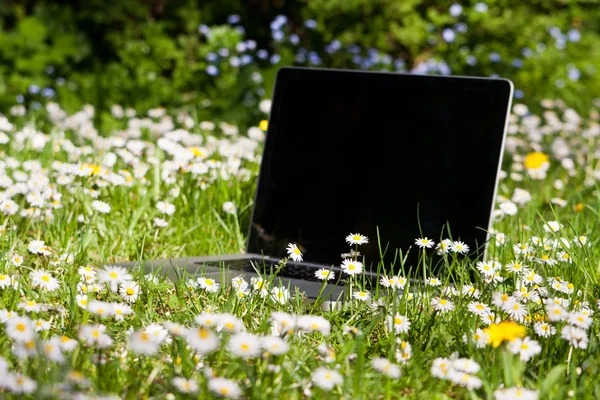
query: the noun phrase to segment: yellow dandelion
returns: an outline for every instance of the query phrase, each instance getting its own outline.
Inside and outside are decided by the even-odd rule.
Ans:
[[[512,321],[507,321],[498,323],[492,324],[487,328],[483,332],[489,335],[489,342],[493,347],[497,347],[501,345],[505,340],[510,342],[518,338],[524,337],[526,333],[526,328]]]

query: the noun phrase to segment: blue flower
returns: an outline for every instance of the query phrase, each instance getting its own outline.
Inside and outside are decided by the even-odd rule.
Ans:
[[[577,81],[580,79],[581,75],[581,74],[580,70],[574,67],[568,69],[568,78],[572,81]]]
[[[449,9],[450,16],[457,17],[462,13],[462,7],[460,4],[456,3],[453,3]]]
[[[484,13],[488,10],[488,7],[486,3],[480,2],[476,4],[474,8],[477,12]]]
[[[278,64],[280,62],[281,58],[282,57],[278,54],[273,54],[270,58],[271,65],[272,64]]]
[[[24,101],[24,96],[21,94],[20,94],[16,96],[16,99],[17,103],[23,103]]]
[[[315,29],[317,25],[317,22],[315,20],[309,19],[304,22],[304,26],[309,29]]]
[[[498,53],[494,52],[489,54],[489,60],[492,62],[496,62],[500,61],[500,55]]]
[[[261,49],[257,51],[257,57],[262,60],[264,60],[268,58],[269,54],[268,54],[267,50],[263,49]]]
[[[215,53],[211,52],[207,54],[205,58],[207,61],[212,62],[216,61],[218,59],[218,55]]]
[[[272,38],[276,41],[282,41],[284,37],[284,33],[280,30],[274,30],[276,31],[272,31]]]
[[[466,61],[468,65],[473,66],[477,64],[477,60],[475,56],[471,55],[469,55],[466,57]]]
[[[240,22],[241,18],[239,15],[235,14],[228,16],[227,21],[228,23],[232,25],[236,24]]]
[[[289,40],[293,45],[297,45],[300,41],[300,37],[296,34],[292,34],[289,36]]]
[[[236,56],[232,56],[229,60],[229,62],[232,67],[239,67],[241,62],[240,58]]]
[[[514,91],[514,97],[518,99],[520,99],[524,97],[524,92],[522,90],[518,89]]]
[[[567,34],[568,40],[572,42],[579,42],[581,38],[581,35],[579,31],[575,29],[571,29]]]
[[[219,71],[217,67],[213,65],[208,65],[206,68],[206,73],[211,76],[215,76],[218,75]]]
[[[32,94],[38,94],[40,91],[40,87],[34,84],[33,84],[28,87],[28,92]]]
[[[51,98],[55,96],[56,93],[55,93],[54,89],[47,87],[42,90],[42,96]]]
[[[251,55],[245,54],[241,56],[241,64],[244,65],[250,64],[253,60],[253,58]]]
[[[220,56],[225,57],[229,56],[230,52],[228,48],[220,48],[219,51],[219,55],[222,55]]]
[[[450,43],[451,43],[455,40],[456,36],[454,30],[450,29],[451,28],[447,28],[443,30],[442,35],[443,38],[445,42]]]
[[[201,33],[205,35],[205,36],[209,36],[211,31],[210,27],[204,24],[201,24],[198,28],[199,33]]]
[[[512,65],[516,68],[521,68],[523,65],[523,61],[521,59],[517,58],[516,58],[512,60]]]

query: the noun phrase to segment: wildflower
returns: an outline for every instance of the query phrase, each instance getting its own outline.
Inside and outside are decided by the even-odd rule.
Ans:
[[[314,385],[324,390],[330,390],[334,387],[343,383],[343,378],[336,370],[332,370],[324,367],[319,367],[313,372],[312,377],[312,381]]]
[[[345,237],[346,242],[350,245],[358,245],[367,244],[368,242],[368,237],[365,236],[357,233],[352,235],[352,233]]]
[[[545,322],[544,322],[539,321],[534,324],[534,330],[537,335],[541,337],[549,337],[555,334],[556,332],[556,328],[555,328],[551,325]]]
[[[31,280],[34,287],[39,287],[46,290],[51,291],[58,289],[60,285],[57,279],[50,274],[44,270],[35,270],[30,273]]]
[[[427,278],[425,283],[430,286],[436,287],[441,285],[441,281],[440,280],[436,278],[430,277],[431,278]]]
[[[107,302],[92,300],[87,306],[87,310],[97,315],[105,318],[113,315],[113,305]]]
[[[491,311],[490,307],[487,305],[483,303],[477,302],[470,302],[468,306],[468,310],[473,313],[479,316],[483,316],[488,315]]]
[[[454,303],[451,301],[447,299],[443,298],[434,298],[431,303],[434,309],[435,310],[440,312],[443,313],[454,310]]]
[[[198,328],[192,329],[184,333],[184,337],[185,337],[188,344],[191,348],[200,354],[203,355],[210,353],[217,349],[219,345],[219,339],[217,335],[211,330],[204,327],[200,327]]]
[[[527,169],[532,169],[536,170],[542,168],[547,168],[549,165],[549,159],[547,155],[541,152],[531,152],[524,157],[523,166]]]
[[[14,254],[11,258],[11,263],[15,266],[21,266],[23,263],[24,259],[21,255],[17,254]]]
[[[411,323],[407,317],[397,313],[391,317],[391,315],[387,317],[387,325],[385,325],[391,329],[396,334],[407,333],[410,327]]]
[[[510,317],[519,322],[524,321],[525,317],[528,313],[527,309],[525,306],[518,302],[513,298],[512,298],[502,306],[502,310],[507,313]]]
[[[10,216],[14,215],[19,211],[19,207],[17,203],[10,199],[7,199],[0,201],[0,209],[5,216]]]
[[[98,348],[104,348],[108,347],[112,344],[112,340],[109,335],[105,334],[106,328],[103,324],[95,324],[93,325],[84,325],[80,327],[79,334],[79,338],[83,341],[89,346],[94,346]]]
[[[98,276],[100,283],[109,283],[110,287],[113,292],[117,292],[119,285],[127,281],[132,280],[132,276],[128,273],[126,269],[122,267],[116,266],[107,265],[104,269],[99,272]]]
[[[45,245],[45,242],[41,240],[34,240],[29,243],[28,248],[29,251],[34,254],[39,254],[44,255],[46,256],[51,254],[49,247]]]
[[[13,318],[11,318],[6,321],[5,331],[7,335],[17,342],[29,342],[35,338],[35,334],[34,327],[32,322],[29,318],[16,316]]]
[[[296,244],[289,243],[286,249],[289,257],[295,262],[301,262],[303,259],[303,255],[299,249]]]
[[[42,309],[41,305],[36,302],[32,300],[26,300],[18,304],[19,309],[23,309],[27,312],[38,312]]]
[[[478,289],[475,288],[471,285],[466,285],[462,287],[461,292],[462,294],[466,296],[470,296],[475,299],[477,299],[480,297],[480,293]]]
[[[386,358],[377,357],[371,361],[371,365],[374,369],[383,374],[391,378],[396,379],[400,377],[401,373],[400,369],[397,365],[392,363]]]
[[[213,279],[204,277],[199,277],[197,280],[200,287],[208,292],[213,293],[214,293],[218,292],[220,288],[220,284]]]
[[[12,282],[12,278],[10,275],[0,274],[0,288],[6,288],[10,286]]]
[[[305,315],[303,316],[299,316],[297,320],[297,326],[301,329],[308,332],[319,332],[325,336],[329,336],[331,328],[331,323],[323,317],[310,315]]]
[[[545,231],[553,233],[555,233],[561,230],[564,226],[557,221],[547,221],[544,225],[543,227]]]
[[[288,289],[284,287],[274,287],[271,291],[271,296],[273,300],[280,304],[284,304],[287,303],[290,297],[290,294]]]
[[[157,210],[164,214],[168,215],[172,215],[175,211],[175,207],[174,205],[167,202],[162,201],[158,201],[156,205]]]
[[[128,344],[128,349],[137,354],[144,355],[153,355],[158,353],[160,346],[160,342],[156,341],[146,330],[140,330],[135,332],[130,336]]]
[[[451,367],[451,361],[446,358],[435,358],[432,363],[431,372],[432,376],[442,379],[445,379],[450,371]]]
[[[65,358],[62,352],[62,347],[60,344],[61,342],[59,337],[53,337],[43,343],[42,348],[44,353],[47,358],[53,361],[60,363],[64,362]]]
[[[32,321],[34,328],[35,332],[37,332],[48,331],[51,327],[51,323],[48,321],[42,319],[39,319]]]
[[[271,313],[272,330],[274,335],[291,334],[296,326],[296,317],[293,315],[281,312],[276,312]]]
[[[406,341],[401,340],[401,341],[396,340],[398,341],[398,347],[396,351],[396,360],[401,363],[405,363],[409,361],[412,355],[412,348],[410,344]]]
[[[519,262],[518,263],[517,261],[506,264],[506,268],[509,272],[518,273],[523,273],[528,271],[528,266],[524,265]]]
[[[266,336],[260,338],[261,344],[263,349],[270,354],[277,356],[285,354],[289,351],[289,344],[283,339],[277,336],[270,335]]]
[[[436,245],[436,250],[439,255],[448,253],[450,250],[452,243],[453,242],[449,239],[444,239]]]
[[[525,400],[537,400],[539,395],[539,391],[532,390],[518,387],[514,387],[512,388],[499,389],[494,391],[494,400],[518,400],[520,399]]]
[[[34,392],[37,388],[37,383],[32,379],[26,376],[19,373],[8,373],[4,379],[6,388],[12,393],[17,394],[30,394]]]
[[[476,389],[482,387],[482,381],[478,378],[474,376],[467,373],[455,370],[450,370],[448,374],[448,379],[454,383],[465,387],[470,390]]]
[[[197,382],[193,379],[186,379],[182,377],[174,377],[171,382],[180,393],[197,393],[199,389]]]
[[[237,212],[237,208],[234,203],[233,203],[229,201],[224,203],[223,202],[222,208],[225,213],[235,215]]]
[[[129,305],[121,303],[113,303],[112,306],[112,311],[116,321],[122,321],[124,320],[124,316],[127,315],[133,314],[133,310]]]
[[[453,360],[451,365],[453,369],[462,372],[471,374],[475,374],[479,372],[481,368],[479,364],[471,359],[465,358],[460,358]]]
[[[106,203],[102,201],[97,200],[93,200],[91,205],[94,210],[98,212],[103,214],[108,213],[111,211],[111,206]]]
[[[415,244],[421,248],[432,248],[434,245],[435,244],[433,240],[431,240],[426,237],[422,238],[419,238],[415,240]]]
[[[239,276],[232,278],[231,282],[233,287],[238,291],[244,291],[248,286],[248,282],[245,280],[243,275],[239,275]]]
[[[261,341],[259,337],[251,334],[239,333],[239,334],[232,335],[228,344],[228,349],[231,354],[237,357],[240,357],[245,359],[249,358],[253,358],[259,356],[261,351]]]
[[[228,313],[224,313],[217,316],[217,324],[219,328],[226,332],[231,333],[235,333],[244,330],[244,324],[240,319],[233,315]]]
[[[546,312],[548,316],[548,319],[553,322],[562,321],[567,319],[569,315],[567,312],[561,305],[557,304],[550,304],[546,306]]]
[[[335,279],[335,273],[334,271],[323,268],[322,268],[315,272],[315,276],[320,280],[331,280]]]
[[[450,246],[450,250],[455,253],[464,254],[468,253],[469,249],[470,249],[468,245],[461,241],[454,241]]]
[[[357,275],[361,273],[363,269],[363,265],[362,263],[358,261],[354,261],[350,259],[345,259],[342,263],[341,268],[345,273],[351,276]]]
[[[502,342],[506,341],[510,342],[520,337],[525,336],[526,332],[526,328],[523,326],[511,321],[507,321],[505,322],[495,323],[490,325],[488,328],[484,329],[485,334],[489,335],[489,343],[494,347],[498,347]]]
[[[583,349],[587,348],[588,342],[589,340],[586,331],[582,329],[573,326],[565,325],[561,331],[561,337],[569,342],[572,346],[576,348]]]
[[[355,291],[353,294],[353,298],[359,300],[364,301],[368,301],[371,297],[370,293],[369,292],[361,291]]]
[[[511,353],[520,355],[520,360],[525,362],[541,352],[541,347],[537,341],[533,340],[528,337],[526,337],[523,339],[518,338],[508,344],[507,348]]]
[[[208,388],[214,393],[222,397],[235,399],[241,397],[241,391],[239,387],[235,381],[223,378],[218,377],[214,377],[208,380]]]
[[[591,325],[593,321],[590,315],[586,315],[586,314],[580,311],[578,312],[573,312],[569,313],[567,320],[569,323],[577,327],[585,329],[588,329]]]
[[[168,222],[162,218],[156,217],[153,219],[154,225],[158,228],[162,228],[168,226]]]
[[[139,295],[139,291],[140,289],[138,284],[133,281],[124,281],[119,289],[119,293],[125,301],[132,303],[136,301]]]
[[[477,348],[484,348],[489,342],[489,335],[480,328],[476,328],[475,334],[474,332],[471,337],[475,343]]]

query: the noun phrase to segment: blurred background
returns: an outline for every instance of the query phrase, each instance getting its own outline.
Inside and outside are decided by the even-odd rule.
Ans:
[[[264,116],[259,109],[260,101],[270,98],[275,74],[280,66],[292,65],[439,74],[507,77],[515,83],[515,101],[526,104],[535,112],[542,99],[559,99],[585,115],[600,91],[600,0],[488,0],[459,2],[434,0],[201,0],[119,0],[115,1],[95,0],[53,1],[0,0],[0,112],[5,113],[15,104],[22,104],[29,110],[41,109],[49,101],[55,101],[71,113],[85,104],[94,105],[96,122],[101,127],[110,123],[115,104],[144,113],[157,106],[185,110],[197,118],[234,122],[242,127],[256,125]]]

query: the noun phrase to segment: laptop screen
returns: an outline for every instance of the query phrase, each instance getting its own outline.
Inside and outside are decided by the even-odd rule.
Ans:
[[[386,263],[391,263],[398,248],[405,252],[412,246],[408,263],[415,264],[419,252],[414,243],[416,238],[426,236],[435,241],[448,237],[465,242],[475,253],[485,245],[501,155],[507,115],[512,91],[510,82],[502,80],[293,68],[283,68],[278,74],[248,243],[248,252],[284,258],[287,243],[296,243],[303,252],[305,261],[338,266],[351,247],[344,240],[350,232],[368,236],[369,242],[358,249],[372,271],[381,259],[381,252]]]

